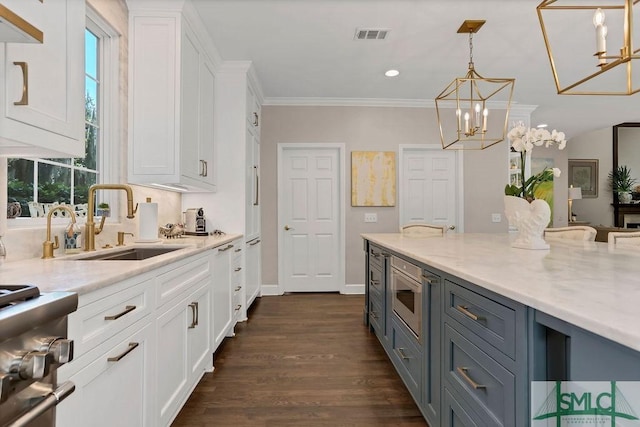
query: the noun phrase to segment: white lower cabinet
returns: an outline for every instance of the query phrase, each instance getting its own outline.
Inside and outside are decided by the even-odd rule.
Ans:
[[[75,384],[76,390],[56,407],[56,425],[61,426],[129,427],[155,426],[152,407],[155,391],[153,385],[154,360],[155,346],[154,340],[155,336],[153,323],[148,318],[135,324],[87,354],[87,358],[96,358],[91,363],[70,377],[66,377],[65,372],[72,364],[62,366],[58,371],[59,382],[70,380]]]
[[[228,332],[232,326],[232,303],[231,280],[231,265],[230,267],[232,249],[238,244],[238,240],[213,250],[212,258],[213,274],[213,292],[212,297],[213,319],[213,331],[212,338],[214,352],[224,339]]]
[[[57,406],[56,425],[67,427],[104,426],[158,427],[170,425],[205,372],[213,370],[213,353],[225,336],[232,335],[236,319],[233,302],[245,297],[234,290],[242,284],[242,259],[244,250],[242,240],[237,239],[219,247],[208,250],[80,296],[78,310],[69,316],[69,337],[76,345],[75,360],[58,368],[58,382],[73,381],[76,386],[75,392]]]
[[[260,296],[261,278],[261,238],[257,238],[247,242],[246,246],[245,263],[245,288],[246,300],[245,304],[246,310],[248,310],[257,297]]]
[[[187,297],[180,299],[174,304],[166,304],[170,307],[163,309],[157,319],[157,341],[158,345],[157,360],[157,387],[156,391],[157,401],[158,425],[168,425],[177,414],[184,402],[207,368],[210,368],[212,361],[210,351],[210,288],[208,280],[204,280],[197,285],[197,289]]]

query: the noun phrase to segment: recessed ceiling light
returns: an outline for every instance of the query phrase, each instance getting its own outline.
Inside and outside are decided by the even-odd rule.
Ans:
[[[542,124],[538,124],[537,127],[538,128],[544,128],[548,127],[548,124],[544,123],[540,123]]]
[[[390,77],[395,77],[399,75],[400,73],[398,70],[392,69],[385,72],[385,76]]]

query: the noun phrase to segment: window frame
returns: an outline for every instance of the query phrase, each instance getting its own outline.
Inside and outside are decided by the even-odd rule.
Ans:
[[[122,150],[118,141],[122,140],[120,110],[121,106],[120,87],[120,33],[87,3],[85,28],[90,31],[98,37],[98,61],[100,85],[99,92],[98,120],[99,126],[98,161],[97,165],[97,183],[120,182],[121,170],[118,165]],[[46,226],[46,217],[31,218],[26,216],[8,221],[8,228],[38,228]],[[104,192],[100,197],[100,201],[109,203],[112,213],[120,213],[120,205],[118,195],[113,192]],[[52,218],[52,225],[65,225],[69,222],[69,218]],[[119,214],[109,218],[106,222],[120,222]],[[43,158],[35,158],[33,160],[46,160]],[[83,87],[85,77],[83,72]]]

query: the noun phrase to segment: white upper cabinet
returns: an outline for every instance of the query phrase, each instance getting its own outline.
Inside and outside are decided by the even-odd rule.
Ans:
[[[206,47],[206,37],[199,29],[198,18],[190,15],[190,3],[172,1],[159,3],[136,0],[129,0],[130,15],[129,52],[130,99],[129,134],[129,181],[136,184],[168,187],[180,191],[203,191],[212,192],[216,190],[216,181],[213,110],[214,105],[215,64]],[[157,4],[164,8],[158,11]]]
[[[37,0],[3,0],[1,4],[43,32],[44,43],[0,43],[0,155],[54,157],[84,157],[84,49],[85,1],[59,0],[41,2]]]

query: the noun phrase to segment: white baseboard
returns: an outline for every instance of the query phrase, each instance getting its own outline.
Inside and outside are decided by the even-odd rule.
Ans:
[[[261,296],[276,296],[284,294],[280,291],[280,290],[278,285],[276,284],[262,284],[261,289]]]
[[[341,294],[352,295],[361,294],[365,294],[365,285],[363,284],[346,284]]]

